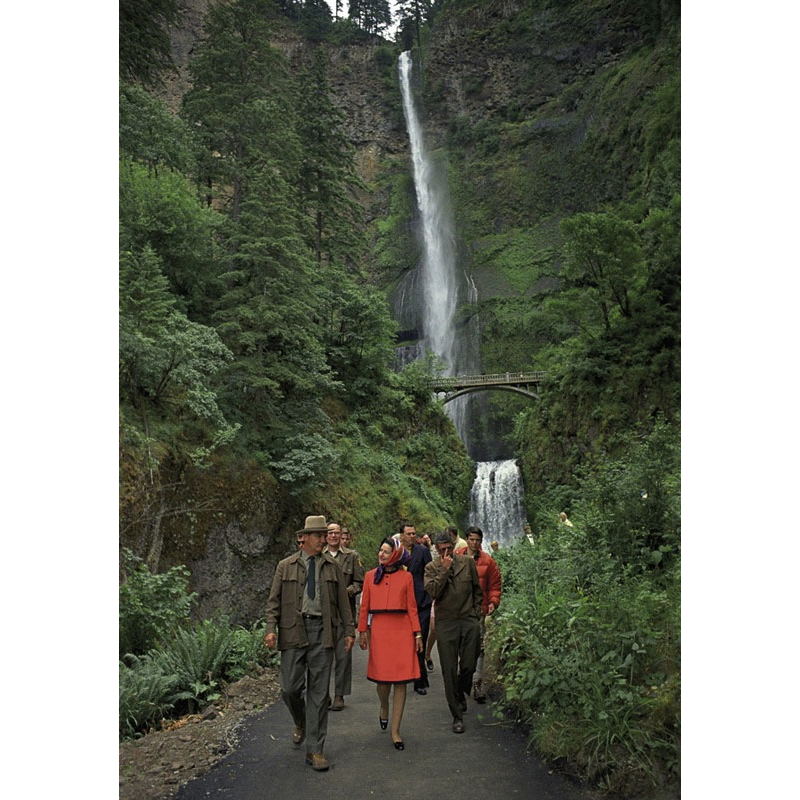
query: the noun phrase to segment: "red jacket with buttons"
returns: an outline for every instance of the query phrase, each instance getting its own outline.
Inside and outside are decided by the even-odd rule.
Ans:
[[[479,548],[479,555],[475,561],[478,573],[479,581],[483,594],[482,612],[485,617],[488,613],[489,603],[493,603],[496,609],[498,607],[501,599],[502,582],[500,570],[495,560]],[[461,548],[455,551],[459,555],[471,556],[467,548]]]

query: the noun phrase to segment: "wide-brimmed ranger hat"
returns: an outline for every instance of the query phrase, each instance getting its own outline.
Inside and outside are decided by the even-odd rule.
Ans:
[[[325,516],[307,516],[305,520],[305,524],[303,529],[296,531],[296,535],[318,532],[321,533],[327,533],[327,524]]]

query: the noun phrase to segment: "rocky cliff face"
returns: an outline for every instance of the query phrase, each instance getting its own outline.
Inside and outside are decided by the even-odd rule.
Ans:
[[[346,116],[345,133],[356,149],[358,174],[368,185],[375,179],[382,159],[405,155],[408,145],[398,99],[393,113],[391,98],[387,99],[386,70],[377,57],[381,42],[339,46],[322,43],[328,53],[328,78],[333,100]],[[183,12],[180,26],[171,31],[172,52],[179,74],[166,77],[165,86],[161,94],[173,109],[178,110],[182,96],[189,87],[188,67],[195,45],[203,36],[203,16],[216,0],[179,0]],[[272,45],[284,53],[291,66],[311,66],[315,45],[285,26],[277,25]]]
[[[426,68],[428,79],[428,111],[431,124],[442,131],[449,121],[464,117],[471,125],[495,116],[530,117],[542,112],[549,103],[560,98],[561,102],[546,110],[550,115],[572,111],[563,98],[566,88],[580,85],[584,79],[618,60],[623,50],[637,45],[638,34],[606,24],[602,17],[568,20],[561,10],[550,7],[537,8],[523,38],[515,35],[520,16],[531,4],[526,0],[489,0],[476,8],[438,18],[431,36]]]

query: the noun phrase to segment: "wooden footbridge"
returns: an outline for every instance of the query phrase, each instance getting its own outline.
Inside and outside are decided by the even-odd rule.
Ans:
[[[427,384],[431,390],[438,394],[444,394],[444,403],[471,392],[489,390],[502,390],[515,392],[535,400],[539,399],[537,391],[539,385],[546,377],[546,371],[533,371],[531,372],[509,372],[497,374],[466,376],[444,376],[430,379]]]

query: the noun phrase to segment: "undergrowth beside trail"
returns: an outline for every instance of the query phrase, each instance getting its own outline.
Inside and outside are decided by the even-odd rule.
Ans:
[[[574,508],[571,527],[557,522],[557,509],[548,515],[533,548],[525,540],[497,554],[504,581],[503,602],[491,622],[485,647],[504,686],[500,712],[523,723],[537,752],[549,761],[566,763],[583,778],[607,791],[629,795],[676,784],[680,775],[680,602],[679,499],[673,488],[677,485],[679,456],[675,439],[661,428],[646,440],[631,445],[624,459],[608,464],[603,472],[587,478]]]
[[[184,715],[198,712],[206,705],[218,699],[224,686],[258,670],[277,658],[264,645],[265,625],[262,621],[249,628],[231,625],[225,617],[190,624],[189,615],[195,596],[188,589],[188,571],[180,566],[159,575],[151,573],[141,559],[126,551],[125,556],[126,578],[120,588],[119,729],[120,740],[138,737]]]

